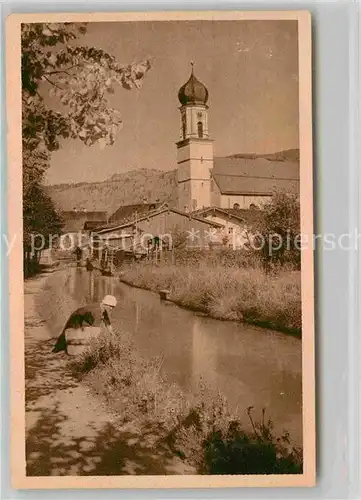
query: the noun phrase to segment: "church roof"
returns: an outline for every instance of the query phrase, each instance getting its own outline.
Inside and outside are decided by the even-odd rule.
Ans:
[[[221,193],[225,195],[249,195],[262,196],[271,195],[275,189],[290,191],[295,193],[299,191],[299,163],[286,161],[273,161],[262,158],[241,158],[219,157],[214,159],[214,167],[212,171],[212,176]]]
[[[193,64],[192,69],[190,77],[186,83],[181,87],[178,93],[178,99],[182,105],[191,104],[201,104],[205,105],[208,100],[208,91],[204,84],[199,81],[194,75],[193,70]]]

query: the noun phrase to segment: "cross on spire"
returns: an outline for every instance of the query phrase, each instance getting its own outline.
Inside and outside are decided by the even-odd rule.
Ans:
[[[194,62],[192,61],[190,61],[191,67],[191,71],[193,75]]]

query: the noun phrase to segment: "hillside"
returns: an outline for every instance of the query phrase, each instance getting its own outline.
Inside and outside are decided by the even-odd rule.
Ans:
[[[63,210],[82,209],[102,211],[107,211],[109,215],[116,211],[122,205],[140,203],[144,201],[153,202],[157,200],[167,202],[172,204],[176,204],[176,171],[163,172],[158,170],[141,169],[114,175],[105,181],[100,182],[69,184],[63,184],[48,186],[47,190],[58,209]]]

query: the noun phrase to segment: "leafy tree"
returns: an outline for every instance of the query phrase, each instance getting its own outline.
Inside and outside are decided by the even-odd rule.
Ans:
[[[62,221],[59,215],[55,209],[52,201],[45,191],[42,185],[38,183],[32,183],[24,194],[23,203],[23,220],[24,236],[23,240],[24,254],[24,271],[26,276],[38,271],[39,267],[39,259],[42,249],[48,246],[51,235],[59,235],[62,227]]]
[[[59,23],[33,23],[22,25],[22,131],[23,165],[24,233],[24,241],[29,240],[29,234],[35,230],[38,224],[34,217],[39,215],[42,210],[42,205],[47,206],[54,219],[48,217],[42,221],[49,228],[58,224],[58,218],[50,199],[46,199],[41,186],[44,174],[49,165],[51,153],[58,149],[62,138],[80,139],[86,146],[98,143],[103,147],[114,143],[115,136],[122,124],[120,112],[110,107],[106,96],[114,91],[114,86],[118,85],[125,89],[140,88],[144,76],[150,68],[150,61],[123,65],[103,50],[79,45],[79,38],[86,33],[85,24]],[[49,106],[49,95],[52,99],[52,107]],[[45,234],[49,233],[44,225]]]
[[[300,203],[298,195],[281,191],[276,191],[273,195],[271,201],[265,205],[258,223],[258,240],[256,248],[261,250],[262,259],[266,270],[270,270],[272,264],[281,265],[289,264],[299,269],[301,260],[300,243]]]
[[[23,219],[26,236],[23,241],[28,246],[30,242],[29,237],[30,233],[37,233],[43,235],[44,238],[48,238],[52,234],[59,234],[62,226],[62,221],[55,209],[52,201],[41,185],[34,183],[28,190],[24,199],[24,204]]]

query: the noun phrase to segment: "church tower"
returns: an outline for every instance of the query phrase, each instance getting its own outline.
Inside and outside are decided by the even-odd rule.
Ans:
[[[213,141],[209,138],[208,121],[208,89],[194,76],[193,63],[189,80],[179,89],[178,98],[181,104],[180,108],[181,122],[180,141],[177,142],[177,158],[178,198],[178,208],[183,211],[191,211],[211,206],[211,176],[210,172],[213,167]]]

